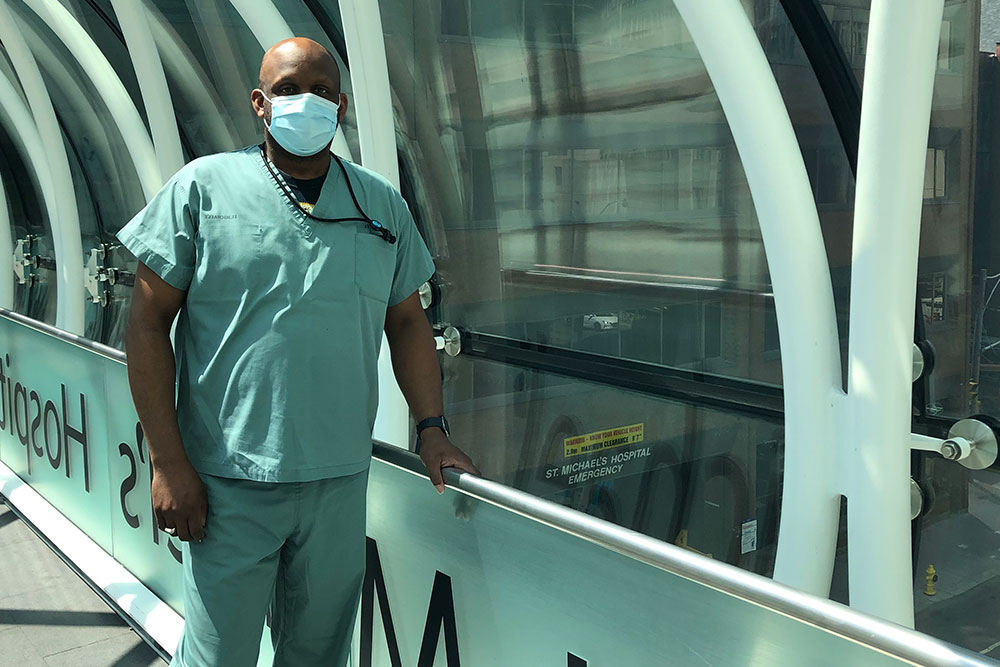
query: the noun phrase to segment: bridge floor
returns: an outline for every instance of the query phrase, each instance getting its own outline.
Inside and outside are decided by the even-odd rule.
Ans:
[[[21,520],[10,510],[0,496],[0,667],[145,667],[166,665],[153,650]]]

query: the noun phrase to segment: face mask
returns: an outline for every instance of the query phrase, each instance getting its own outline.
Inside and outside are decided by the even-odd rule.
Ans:
[[[264,96],[271,104],[271,123],[264,123],[272,137],[288,152],[298,156],[311,156],[323,150],[332,140],[337,130],[339,105],[311,93],[304,93],[296,95],[277,96],[272,100]]]

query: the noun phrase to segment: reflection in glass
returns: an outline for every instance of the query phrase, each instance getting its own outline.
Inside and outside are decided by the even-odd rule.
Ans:
[[[457,436],[488,477],[760,572],[769,572],[777,524],[782,427],[753,414],[718,412],[620,388],[626,365],[654,375],[673,368],[693,375],[739,378],[772,392],[781,381],[779,344],[766,259],[745,175],[715,91],[676,9],[667,2],[472,2],[465,0],[385,0],[380,3],[397,125],[403,191],[436,258],[441,297],[430,315],[503,349],[488,361],[472,342],[458,359],[445,359],[446,408]],[[848,267],[853,176],[825,101],[779,2],[751,2],[748,9],[789,107],[818,199],[833,266]],[[532,366],[550,363],[572,371],[572,359],[606,365],[608,384],[575,380]],[[838,307],[845,313],[848,270],[839,270]],[[519,349],[540,355],[530,362],[518,358]]]
[[[782,427],[779,423],[726,413],[594,383],[567,379],[544,372],[460,357],[444,359],[445,397],[452,429],[461,443],[473,452],[478,466],[494,480],[661,539],[766,575],[773,569],[779,501]]]
[[[403,188],[435,253],[443,295],[437,319],[499,337],[773,384],[780,383],[780,359],[766,343],[765,331],[773,326],[773,300],[763,247],[746,180],[718,99],[676,9],[669,3],[547,3],[398,0],[381,3],[403,171]],[[817,84],[777,1],[754,3],[753,17],[789,104],[813,178],[835,267],[849,264],[849,231],[853,177]],[[846,314],[846,298],[837,301]]]

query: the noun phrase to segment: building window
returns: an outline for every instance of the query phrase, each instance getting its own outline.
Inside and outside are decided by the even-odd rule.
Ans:
[[[918,294],[925,324],[935,324],[945,322],[948,315],[946,304],[947,278],[944,272],[937,272],[932,274],[918,277]]]
[[[942,148],[927,148],[926,159],[924,190],[923,200],[945,199],[946,194],[946,178],[947,150]]]
[[[832,3],[823,3],[823,7],[829,19],[834,32],[853,66],[863,68],[867,47],[869,16],[869,10],[844,6]]]
[[[719,147],[699,147],[695,148],[680,148],[670,152],[676,154],[677,194],[677,210],[709,210],[722,208],[722,191],[720,174],[722,166],[723,149]]]
[[[947,71],[951,69],[952,44],[952,22],[949,20],[943,20],[941,28],[938,57],[938,69]]]

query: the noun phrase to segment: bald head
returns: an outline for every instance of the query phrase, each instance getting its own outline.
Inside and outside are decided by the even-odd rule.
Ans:
[[[328,50],[318,43],[308,38],[295,37],[281,41],[271,47],[265,54],[262,60],[259,75],[259,86],[269,97],[276,84],[289,77],[298,78],[297,75],[308,74],[311,78],[325,77],[328,83],[333,85],[333,93],[340,93],[340,73],[338,65]],[[314,92],[306,88],[296,92]]]
[[[339,68],[331,53],[315,41],[305,38],[291,38],[277,43],[266,52],[261,63],[258,88],[251,92],[251,104],[255,114],[269,127],[271,120],[271,98],[309,93],[330,101],[339,106],[338,121],[343,122],[348,106],[347,97],[340,92],[341,80]]]

